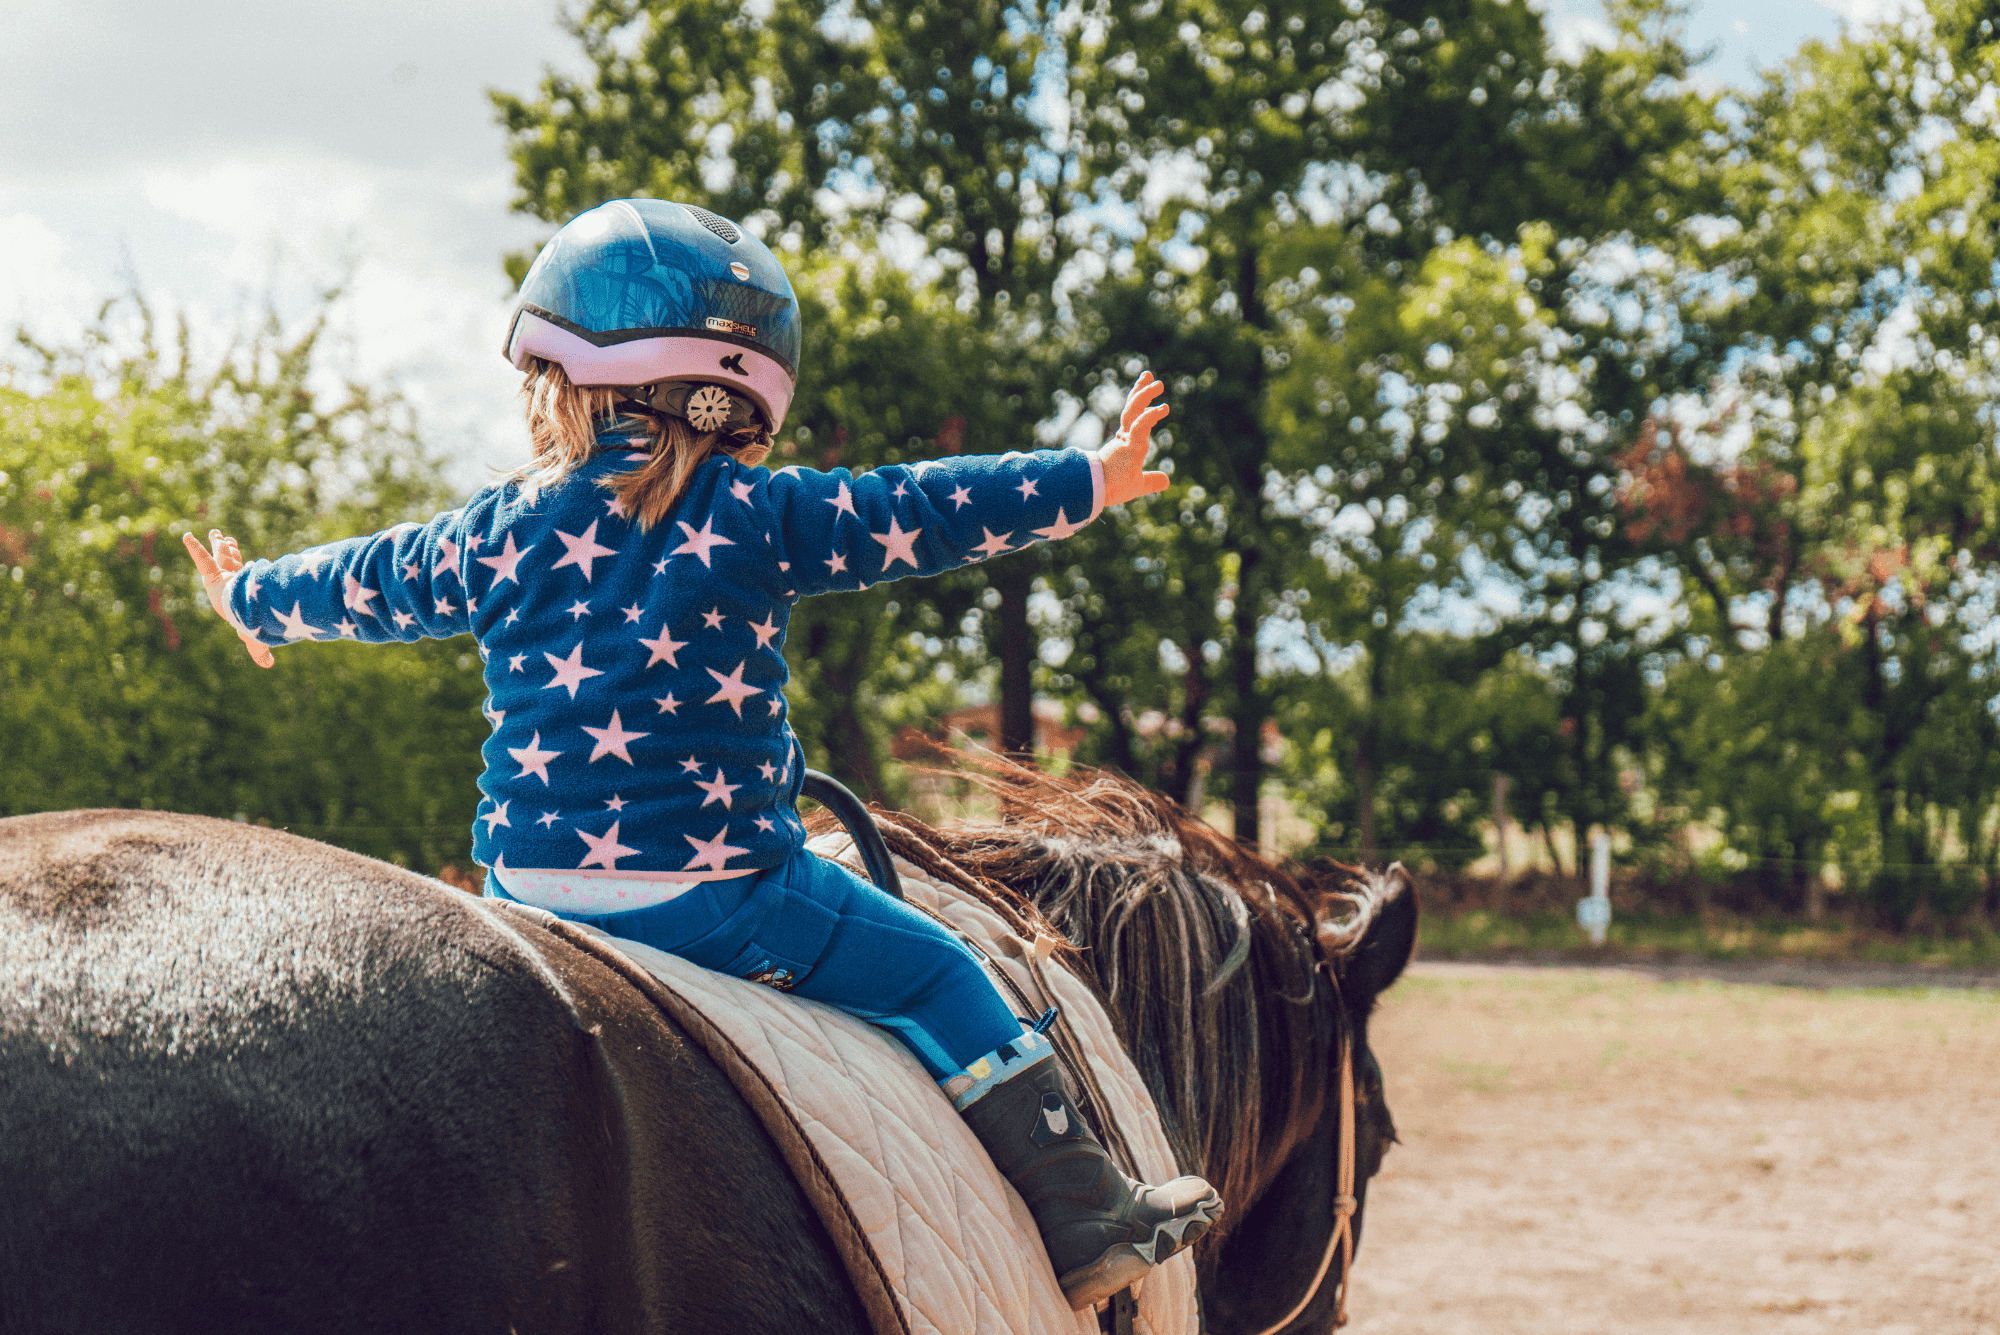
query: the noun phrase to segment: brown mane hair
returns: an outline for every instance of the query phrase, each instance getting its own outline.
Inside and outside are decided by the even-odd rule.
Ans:
[[[1282,866],[1251,853],[1163,797],[1117,775],[1078,769],[1060,778],[992,756],[979,756],[974,775],[1001,802],[1001,825],[954,823],[940,830],[902,812],[875,810],[892,852],[930,875],[969,889],[1012,921],[1026,940],[1043,924],[1071,946],[1060,954],[1103,993],[1121,1037],[1158,1104],[1164,1126],[1183,1170],[1203,1174],[1236,1209],[1223,1217],[1223,1227],[1256,1197],[1318,1123],[1327,1099],[1341,1017],[1332,1001],[1335,984],[1320,967],[1357,943],[1388,892],[1357,869],[1333,864],[1333,876]],[[835,828],[830,816],[815,812],[814,828]],[[1351,907],[1338,921],[1330,913],[1338,902]]]

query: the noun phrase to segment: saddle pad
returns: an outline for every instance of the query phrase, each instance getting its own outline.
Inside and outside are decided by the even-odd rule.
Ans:
[[[847,1262],[879,1335],[1093,1335],[1099,1328],[1094,1312],[1073,1312],[1063,1298],[1030,1215],[937,1085],[897,1040],[847,1013],[706,969],[642,945],[564,922],[564,935],[581,931],[640,966],[662,985],[669,1008],[731,1078],[774,1136]],[[1161,1182],[1179,1173],[1150,1096],[1091,988],[1062,968],[1040,970],[1091,1065],[1095,1077],[1144,1180]],[[1031,997],[1036,995],[1019,943],[999,916],[957,887],[936,884],[898,859],[906,896],[967,935]],[[1138,1289],[1134,1329],[1142,1335],[1197,1335],[1194,1258],[1185,1252],[1157,1268]],[[851,852],[844,836],[823,836],[811,846],[824,856]]]

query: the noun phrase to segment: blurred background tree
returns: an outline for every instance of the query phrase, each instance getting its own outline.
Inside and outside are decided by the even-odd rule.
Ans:
[[[73,348],[23,347],[0,403],[0,815],[74,807],[167,808],[279,825],[431,872],[464,853],[485,729],[476,656],[470,641],[384,648],[334,644],[280,656],[274,670],[258,670],[210,607],[181,545],[181,533],[225,526],[249,554],[271,554],[431,515],[448,503],[437,459],[425,455],[396,399],[353,384],[330,397],[314,388],[324,319],[288,332],[271,320],[239,340],[217,368],[195,369],[185,327],[164,349],[144,304],[105,308],[87,339]]]

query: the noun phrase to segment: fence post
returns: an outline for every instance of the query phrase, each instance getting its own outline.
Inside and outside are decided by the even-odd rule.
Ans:
[[[1608,892],[1610,861],[1610,838],[1607,831],[1598,828],[1591,836],[1590,895],[1577,903],[1577,921],[1586,931],[1593,946],[1603,946],[1611,916]]]

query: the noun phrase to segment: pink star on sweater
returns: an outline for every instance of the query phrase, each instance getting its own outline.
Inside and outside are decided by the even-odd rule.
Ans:
[[[702,841],[691,835],[682,836],[694,847],[696,855],[682,870],[709,869],[719,871],[724,870],[724,864],[729,858],[750,851],[746,848],[727,845],[726,840],[729,827],[725,824],[709,841]]]
[[[404,573],[403,577],[406,582],[415,580],[421,572],[421,561],[420,559],[405,563],[401,567]]]
[[[949,497],[955,504],[956,509],[962,509],[970,500],[969,489],[961,485]]]
[[[731,484],[731,494],[740,501],[746,504],[750,504],[753,489],[752,484],[745,480],[740,479]]]
[[[703,703],[708,704],[723,702],[730,704],[738,717],[742,718],[742,701],[760,693],[760,688],[744,684],[742,675],[748,659],[740,662],[730,675],[725,676],[712,668],[704,668],[718,683],[718,692]]]
[[[774,830],[774,824],[766,817],[759,816],[755,821],[756,827],[763,832],[770,832]]]
[[[629,804],[618,795],[614,793],[614,797],[606,802],[607,808],[615,812],[622,811],[623,806]]]
[[[859,519],[852,502],[852,496],[847,482],[843,480],[838,485],[837,496],[824,502],[834,507],[837,512],[844,512],[853,517]]]
[[[767,761],[759,765],[760,778],[769,783],[775,776],[777,771],[775,766]]]
[[[615,550],[596,543],[597,521],[593,520],[581,535],[573,535],[557,530],[556,535],[567,547],[566,555],[554,563],[552,570],[572,565],[580,569],[588,583],[592,578],[593,562],[600,557],[615,555]]]
[[[607,754],[614,754],[629,765],[634,764],[627,748],[631,741],[651,735],[649,732],[623,730],[619,712],[614,709],[608,725],[602,728],[583,725],[581,729],[598,740],[588,759],[593,763]]]
[[[277,618],[285,627],[283,637],[286,641],[313,640],[321,628],[311,626],[306,623],[301,613],[301,604],[297,600],[290,614],[276,613]]]
[[[708,613],[703,614],[705,628],[718,629],[722,627],[723,618],[718,607],[713,609]]]
[[[1038,494],[1036,481],[1029,479],[1016,488],[1021,494],[1024,501],[1028,498]]]
[[[580,620],[580,616],[591,614],[588,604],[579,598],[569,608],[563,609],[572,615],[573,621]]]
[[[477,557],[477,562],[491,567],[495,572],[494,587],[503,581],[511,580],[520,584],[517,569],[521,560],[536,544],[531,543],[528,548],[516,549],[513,533],[509,532],[506,536],[502,551],[494,557]]]
[[[397,610],[391,616],[398,630],[406,629],[413,624],[415,619],[413,616]]]
[[[375,615],[367,606],[368,602],[379,596],[377,591],[368,589],[356,578],[350,575],[344,577],[344,606],[350,610],[369,615]]]
[[[1012,537],[1012,531],[997,536],[982,524],[982,531],[985,536],[986,541],[972,548],[973,551],[989,556],[1009,551],[1008,539]]]
[[[335,624],[335,628],[344,638],[353,639],[358,637],[358,626],[350,620],[344,619]]]
[[[440,598],[436,600],[434,610],[437,615],[448,615],[456,610],[455,605],[448,600]]]
[[[750,628],[756,636],[758,642],[757,647],[761,649],[771,647],[771,640],[778,633],[780,628],[775,623],[774,614],[767,612],[767,617],[765,623],[748,623]]]
[[[616,860],[621,857],[637,855],[641,851],[618,843],[620,821],[615,821],[603,836],[595,837],[579,829],[575,832],[585,841],[591,851],[579,864],[579,870],[595,864],[616,871]]]
[[[644,667],[650,667],[659,662],[664,661],[671,667],[677,668],[676,653],[688,643],[673,640],[668,631],[668,624],[663,621],[658,639],[647,639],[639,636],[638,642],[653,651]]]
[[[581,659],[581,640],[567,658],[559,658],[545,651],[544,656],[557,674],[542,689],[565,687],[569,692],[570,698],[574,701],[578,685],[587,678],[603,674],[601,670],[591,669],[583,665]]]
[[[643,612],[642,606],[636,603],[620,610],[624,612],[627,623],[638,623]]]
[[[317,548],[299,554],[297,558],[302,573],[308,577],[317,579],[320,566],[330,559],[331,553],[323,548]]]
[[[680,704],[671,691],[668,696],[663,698],[655,698],[660,713],[676,714]]]
[[[673,551],[672,555],[689,553],[698,555],[705,567],[712,568],[711,553],[712,548],[723,545],[737,545],[731,540],[712,533],[712,517],[710,517],[699,532],[684,521],[676,521],[687,537],[687,541]]]
[[[1072,524],[1067,521],[1065,509],[1059,507],[1055,522],[1049,527],[1033,531],[1037,536],[1052,540],[1064,539],[1081,530],[1087,524]]]
[[[712,782],[696,779],[696,786],[707,794],[702,804],[703,808],[719,800],[726,810],[732,807],[731,795],[743,785],[725,783],[723,769],[719,765],[716,777]]]
[[[847,571],[846,558],[844,554],[836,550],[826,562],[829,567],[831,573],[841,573]]]
[[[525,661],[526,654],[517,654],[509,657],[509,671],[510,673],[523,671],[523,665]]]
[[[889,530],[884,534],[870,533],[871,537],[885,548],[883,570],[887,570],[890,565],[899,560],[906,562],[914,568],[918,566],[913,549],[915,540],[923,531],[921,527],[906,532],[900,529],[898,521],[892,516]]]
[[[457,574],[458,545],[448,538],[440,536],[437,540],[440,555],[433,568],[433,574]]]
[[[547,786],[550,782],[547,770],[548,762],[563,753],[555,750],[544,751],[539,748],[539,732],[535,731],[528,748],[508,748],[508,754],[523,767],[516,778],[534,774]]]
[[[557,812],[545,812],[534,822],[547,828],[558,822],[560,818]]]
[[[682,772],[691,772],[699,775],[701,768],[701,764],[695,756],[691,755],[681,763]]]
[[[477,817],[488,822],[488,829],[486,833],[490,837],[494,828],[498,826],[512,827],[507,815],[507,810],[511,800],[499,802],[494,811]]]

